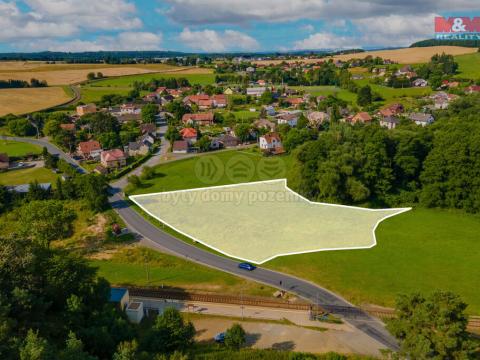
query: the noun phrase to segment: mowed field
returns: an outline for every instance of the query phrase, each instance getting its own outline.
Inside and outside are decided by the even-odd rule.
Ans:
[[[387,50],[371,51],[353,54],[340,55],[332,57],[332,59],[346,61],[352,59],[364,58],[367,56],[379,57],[397,62],[401,64],[411,64],[428,62],[433,55],[444,53],[454,55],[459,55],[475,53],[478,48],[473,48],[454,46],[434,46],[432,47],[426,47],[406,48],[391,50]],[[292,63],[300,61],[307,63],[315,63],[321,60],[329,59],[328,57],[323,59],[296,59],[286,60],[286,62],[290,62]],[[253,62],[257,64],[277,64],[282,62],[283,60],[274,61],[267,60]]]
[[[458,73],[458,77],[471,79],[476,80],[480,80],[480,52],[474,52],[476,53],[466,55],[462,55],[455,57],[455,61],[457,62],[459,66]]]
[[[28,155],[39,154],[42,152],[42,148],[38,146],[26,143],[19,142],[6,140],[0,140],[0,153],[5,153],[12,157],[20,157]]]
[[[480,289],[477,282],[480,277],[480,216],[453,211],[430,209],[416,209],[384,221],[378,228],[376,234],[378,245],[372,249],[332,251],[281,257],[268,262],[264,266],[282,271],[308,279],[339,293],[357,304],[364,303],[392,306],[398,294],[419,291],[428,293],[438,289],[450,290],[459,294],[470,305],[468,312],[474,314],[480,314]],[[161,165],[156,168],[157,177],[147,181],[143,187],[134,192],[138,194],[195,188],[208,186],[195,175],[195,158]],[[216,154],[224,164],[240,152],[231,151]],[[228,177],[223,176],[214,185],[221,185],[233,183]],[[288,168],[292,162],[289,156],[282,158]],[[252,153],[251,159],[258,162],[260,158]],[[250,181],[258,181],[258,177],[254,176]]]
[[[45,88],[32,88],[10,89],[0,89],[0,116],[1,116],[11,113],[18,115],[37,111],[64,103],[71,99],[71,96],[61,87],[47,87]]]
[[[0,185],[15,185],[28,184],[34,181],[38,181],[40,183],[51,183],[54,185],[59,175],[55,174],[49,169],[41,167],[37,167],[33,168],[30,168],[18,170],[13,170],[1,173],[0,174]]]

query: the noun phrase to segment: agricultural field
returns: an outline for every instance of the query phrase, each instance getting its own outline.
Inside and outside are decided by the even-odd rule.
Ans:
[[[90,263],[99,269],[99,276],[105,277],[112,284],[120,286],[161,286],[173,288],[180,288],[195,291],[227,293],[243,293],[255,296],[271,296],[275,290],[267,286],[255,283],[226,273],[193,263],[189,261],[141,247],[122,249],[108,259],[91,259]]]
[[[205,188],[131,196],[130,199],[155,218],[188,237],[228,256],[259,264],[282,255],[331,250],[359,248],[370,248],[376,245],[374,229],[381,221],[410,209],[369,209],[310,202],[287,188],[285,179]],[[264,159],[266,169],[277,160]],[[264,227],[266,218],[271,231],[265,232]],[[192,210],[197,216],[184,216]]]
[[[458,76],[462,78],[466,78],[476,80],[480,80],[480,52],[476,52],[472,54],[456,56],[455,60],[459,65]]]
[[[480,269],[476,264],[480,263],[480,244],[477,237],[480,232],[480,216],[466,214],[462,212],[419,208],[386,220],[379,225],[376,232],[377,246],[367,250],[354,250],[332,251],[281,257],[267,262],[264,266],[306,278],[339,293],[355,303],[370,303],[392,307],[397,294],[416,291],[429,292],[439,288],[453,291],[461,295],[466,302],[470,304],[469,313],[480,314],[480,291],[477,285]],[[156,167],[157,176],[132,193],[137,194],[159,192],[245,182],[233,181],[225,175],[220,176],[218,180],[210,185],[205,183],[195,172],[195,158],[166,164]],[[225,164],[239,152],[232,151],[215,154]],[[261,158],[253,152],[241,152],[251,158],[256,166]],[[291,163],[290,157],[286,156],[281,158],[288,168]],[[257,176],[253,176],[250,181],[262,180]]]
[[[87,103],[96,102],[101,100],[102,96],[106,95],[115,94],[123,96],[127,96],[132,89],[128,87],[117,87],[113,88],[109,87],[100,87],[88,85],[81,86],[81,97],[80,102]]]
[[[34,88],[0,89],[0,116],[12,113],[17,115],[29,113],[62,104],[68,101],[72,98],[62,87],[46,87],[44,88]]]
[[[11,157],[22,157],[28,155],[40,154],[42,152],[42,148],[38,146],[26,143],[6,140],[0,140],[0,153],[7,153]]]
[[[46,81],[50,85],[62,85],[78,83],[87,80],[87,74],[91,72],[102,72],[104,76],[118,76],[149,73],[174,70],[179,68],[165,64],[135,65],[120,65],[98,64],[46,64],[42,62],[13,62],[0,62],[0,80],[4,80],[15,79],[28,81],[32,78]]]
[[[0,173],[0,185],[16,185],[27,184],[37,180],[40,183],[50,183],[54,184],[58,176],[49,169],[41,167],[33,167],[35,168],[30,168],[18,170],[13,170],[5,172]]]
[[[120,87],[124,88],[127,87],[132,87],[134,82],[147,82],[152,79],[171,78],[187,78],[191,84],[198,84],[203,85],[214,84],[215,76],[209,69],[195,69],[196,71],[191,70],[189,71],[174,71],[152,74],[146,74],[130,76],[124,76],[116,78],[97,81],[92,84],[92,86],[105,87],[113,87],[111,88]]]
[[[408,64],[425,63],[429,61],[433,55],[444,53],[454,55],[454,56],[459,55],[475,53],[478,50],[475,48],[452,46],[435,46],[431,47],[422,47],[406,48],[390,50],[369,51],[360,53],[353,54],[339,55],[332,58],[334,59],[344,61],[357,58],[364,58],[369,55],[375,57],[377,56],[397,62],[401,64]],[[273,61],[269,60],[255,61],[256,64],[264,63],[262,64],[277,64],[285,60],[277,60]],[[321,59],[306,59],[301,61],[305,63],[316,63]],[[300,59],[293,59],[285,61],[289,62],[298,62]]]

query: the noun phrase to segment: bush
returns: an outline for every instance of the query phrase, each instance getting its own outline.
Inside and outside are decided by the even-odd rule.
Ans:
[[[246,334],[244,330],[241,325],[237,324],[233,324],[232,327],[227,330],[225,336],[225,345],[230,348],[238,350],[245,345],[246,341]]]

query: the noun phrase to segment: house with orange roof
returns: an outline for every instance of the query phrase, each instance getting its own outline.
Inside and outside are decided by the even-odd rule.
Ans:
[[[102,148],[99,142],[94,140],[90,140],[85,142],[80,142],[77,147],[77,154],[81,156],[85,159],[92,158],[98,158],[102,152]]]
[[[188,141],[186,142],[190,145],[196,142],[197,140],[197,130],[193,128],[191,128],[187,127],[189,128],[184,128],[181,130],[180,131],[180,135],[181,135],[183,140]]]
[[[351,118],[349,122],[352,124],[360,123],[367,124],[368,124],[372,122],[372,117],[366,112],[360,112]]]

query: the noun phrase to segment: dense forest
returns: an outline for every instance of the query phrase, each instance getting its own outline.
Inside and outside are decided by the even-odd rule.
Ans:
[[[419,204],[431,207],[457,208],[476,213],[480,211],[480,120],[478,116],[480,109],[480,95],[471,95],[458,100],[446,111],[437,113],[437,121],[432,125],[424,128],[406,121],[393,130],[387,130],[377,125],[357,125],[353,127],[338,123],[319,133],[317,140],[306,142],[293,150],[294,162],[289,175],[289,183],[293,189],[312,200],[375,206],[393,206]]]

